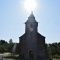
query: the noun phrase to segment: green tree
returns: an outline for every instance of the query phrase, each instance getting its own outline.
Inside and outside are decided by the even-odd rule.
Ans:
[[[14,42],[13,41],[11,38],[9,41],[10,44]]]
[[[4,40],[0,40],[0,45],[6,44],[8,43]]]

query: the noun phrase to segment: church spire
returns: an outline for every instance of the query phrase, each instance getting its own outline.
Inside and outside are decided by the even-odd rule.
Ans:
[[[30,12],[33,14],[33,11]]]
[[[29,17],[34,17],[33,11],[31,11],[31,13]]]
[[[28,22],[37,22],[35,19],[33,12],[32,10],[30,15],[30,17],[29,15],[27,22],[26,20],[26,24]]]
[[[31,14],[33,14],[33,11],[31,11]]]

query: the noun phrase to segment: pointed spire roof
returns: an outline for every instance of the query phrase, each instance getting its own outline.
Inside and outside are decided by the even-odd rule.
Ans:
[[[32,10],[30,15],[31,16],[29,16],[27,21],[25,22],[36,22],[33,12]]]
[[[34,17],[33,12],[32,10],[31,13],[29,17]]]

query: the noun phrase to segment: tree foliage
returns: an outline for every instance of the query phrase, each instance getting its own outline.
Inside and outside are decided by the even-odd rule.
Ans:
[[[55,55],[60,55],[60,42],[58,43],[46,44],[49,46],[47,48],[50,56],[53,57]]]
[[[21,51],[20,47],[21,49],[20,44],[16,43],[13,43],[11,38],[9,41],[9,43],[4,40],[0,40],[0,53],[6,52],[15,53],[19,54],[20,50]],[[45,44],[47,45],[47,49],[49,54],[50,57],[51,55],[51,57],[59,55],[60,57],[60,42],[58,43],[57,43]],[[16,46],[15,47],[15,45],[16,45]]]
[[[9,44],[11,43],[9,43],[4,40],[0,40],[0,53],[7,52],[11,52],[11,51],[13,47],[14,43]]]

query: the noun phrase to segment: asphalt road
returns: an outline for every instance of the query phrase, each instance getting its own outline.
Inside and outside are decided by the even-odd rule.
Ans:
[[[12,59],[4,58],[0,57],[0,60],[16,60],[16,59]],[[60,60],[60,58],[58,59],[52,59],[55,60]],[[21,59],[17,59],[19,60],[21,60]],[[22,60],[23,60],[24,59],[22,59]]]
[[[16,60],[14,59],[8,59],[0,57],[0,60]]]

